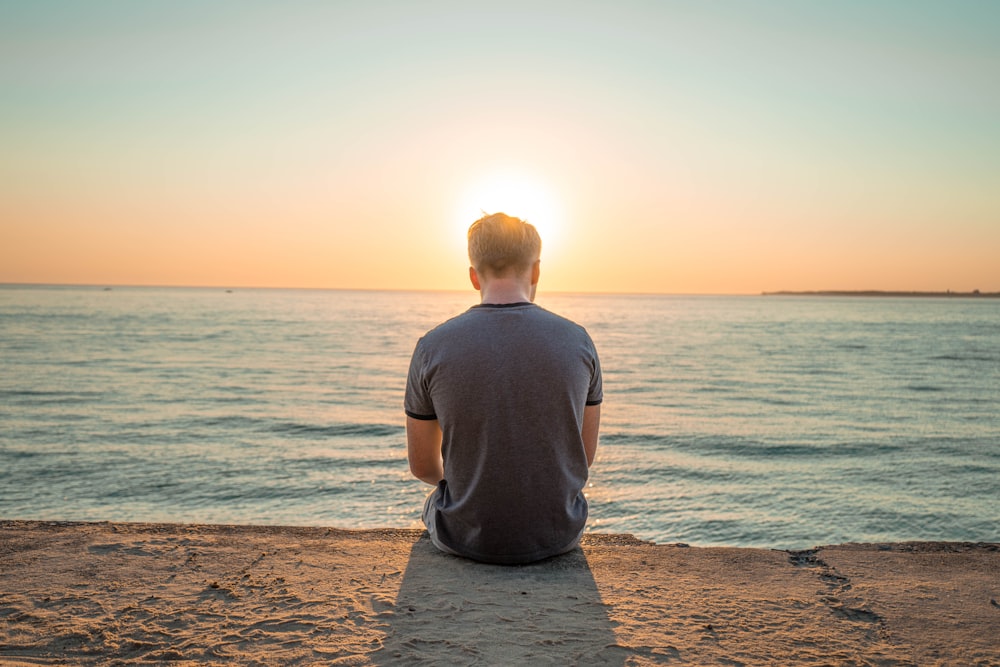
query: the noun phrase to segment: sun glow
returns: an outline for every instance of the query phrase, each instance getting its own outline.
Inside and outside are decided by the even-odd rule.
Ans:
[[[563,222],[563,213],[557,199],[543,180],[523,172],[506,172],[489,175],[473,182],[464,192],[458,207],[456,223],[461,229],[461,239],[464,244],[464,235],[471,223],[486,214],[502,212],[522,219],[536,227],[542,239],[543,257],[550,257],[552,249],[557,247]]]

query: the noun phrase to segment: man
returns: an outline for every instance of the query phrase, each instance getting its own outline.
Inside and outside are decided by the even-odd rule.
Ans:
[[[471,283],[482,294],[480,304],[436,327],[418,341],[411,360],[404,402],[410,470],[416,477],[437,487],[425,501],[423,519],[432,541],[441,551],[485,562],[511,564],[532,562],[575,549],[586,524],[588,507],[583,491],[597,448],[602,396],[602,378],[598,355],[584,328],[533,304],[539,276],[541,241],[533,225],[499,212],[476,221],[468,231]]]

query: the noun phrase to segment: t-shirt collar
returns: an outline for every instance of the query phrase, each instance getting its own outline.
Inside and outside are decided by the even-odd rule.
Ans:
[[[535,304],[527,301],[519,301],[521,302],[501,303],[483,303],[475,305],[473,308],[505,308],[525,306],[530,306]]]

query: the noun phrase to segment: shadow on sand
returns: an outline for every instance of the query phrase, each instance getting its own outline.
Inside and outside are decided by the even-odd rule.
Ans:
[[[389,628],[382,648],[372,657],[376,665],[425,664],[624,665],[625,652],[617,644],[611,620],[602,601],[584,552],[579,549],[538,563],[521,566],[487,565],[440,553],[424,534],[412,547],[393,613],[385,615]]]

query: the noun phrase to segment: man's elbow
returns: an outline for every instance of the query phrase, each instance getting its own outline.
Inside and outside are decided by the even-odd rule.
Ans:
[[[443,477],[443,473],[442,466],[431,463],[410,460],[409,464],[409,468],[412,475],[418,479],[432,485],[437,485]]]
[[[416,478],[421,479],[426,473],[425,467],[416,462],[412,460],[409,463],[409,469],[411,474]]]

